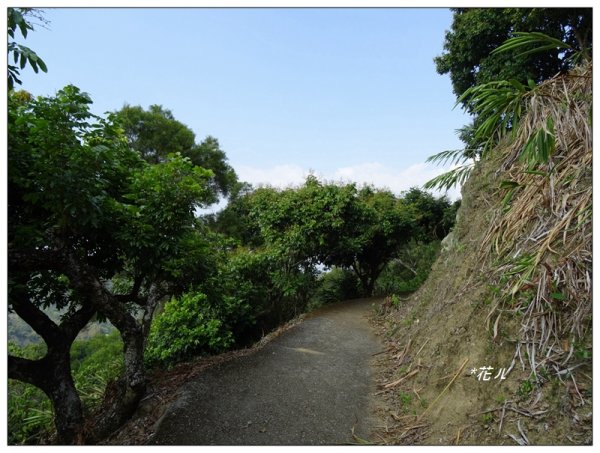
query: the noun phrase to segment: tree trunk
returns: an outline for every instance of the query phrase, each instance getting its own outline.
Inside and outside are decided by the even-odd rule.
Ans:
[[[91,306],[83,306],[74,312],[59,325],[55,323],[42,311],[30,301],[29,295],[23,286],[15,287],[11,294],[11,304],[16,313],[36,331],[43,339],[48,349],[45,357],[39,360],[29,360],[9,355],[8,366],[8,377],[29,383],[43,390],[50,399],[53,405],[55,414],[54,418],[59,444],[81,444],[84,440],[84,420],[81,401],[76,389],[71,373],[70,350],[72,344],[80,330],[86,325],[96,312]]]
[[[64,445],[79,445],[83,444],[85,439],[84,432],[84,419],[81,401],[73,380],[70,369],[70,360],[68,351],[60,359],[54,358],[53,361],[51,384],[45,392],[52,402],[56,416],[54,419],[58,437],[58,443]]]
[[[87,443],[95,443],[107,437],[119,428],[133,415],[146,391],[146,378],[144,362],[144,339],[141,326],[128,324],[128,329],[122,326],[119,330],[124,343],[124,363],[125,371],[122,377],[108,385],[100,408],[91,419],[92,426],[87,430],[89,433]]]
[[[54,421],[57,433],[57,442],[62,445],[80,444],[84,443],[84,419],[81,402],[73,381],[70,366],[69,347],[59,347],[61,348],[52,348],[44,358],[34,361],[17,357],[9,356],[8,367],[8,377],[29,383],[43,390],[52,402],[55,414]]]
[[[120,304],[111,306],[111,313],[106,313],[109,319],[119,331],[124,344],[124,365],[125,371],[123,376],[108,386],[100,409],[93,418],[93,436],[88,436],[88,442],[94,443],[108,436],[119,428],[133,415],[146,391],[146,376],[144,360],[145,345],[154,311],[165,295],[157,285],[151,285],[144,306],[143,318],[140,323]]]

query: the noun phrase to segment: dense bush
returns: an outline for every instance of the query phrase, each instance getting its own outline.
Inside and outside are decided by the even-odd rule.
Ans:
[[[292,264],[288,258],[271,249],[264,248],[255,250],[240,248],[230,256],[220,275],[220,282],[224,299],[221,303],[225,321],[233,332],[237,345],[244,345],[256,340],[273,329],[305,311],[308,301],[314,290],[316,276],[314,269]]]
[[[317,288],[313,296],[310,301],[309,308],[313,309],[327,304],[359,297],[360,293],[360,283],[353,271],[341,268],[335,267],[329,271],[320,275],[317,284]]]
[[[391,261],[386,267],[378,279],[375,286],[375,295],[384,296],[394,294],[402,294],[416,291],[426,280],[430,272],[431,268],[439,253],[441,241],[436,241],[425,243],[413,241],[404,248],[398,259]]]
[[[165,306],[163,311],[155,317],[151,327],[145,357],[148,364],[155,364],[170,365],[189,357],[202,353],[219,352],[227,349],[233,343],[233,335],[226,327],[221,319],[217,310],[210,305],[205,294],[201,293],[186,293],[177,298],[172,298]]]

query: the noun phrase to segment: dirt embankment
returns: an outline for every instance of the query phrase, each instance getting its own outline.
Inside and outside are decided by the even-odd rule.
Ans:
[[[425,285],[416,293],[376,319],[388,352],[379,356],[379,411],[385,422],[377,435],[386,444],[469,445],[582,445],[592,444],[591,247],[592,144],[591,140],[591,66],[547,82],[529,95],[528,111],[515,138],[504,141],[489,158],[480,161],[462,190],[463,200],[452,236],[444,241],[444,248]],[[555,148],[548,161],[531,168],[520,156],[531,137],[539,136],[549,117],[553,119]]]

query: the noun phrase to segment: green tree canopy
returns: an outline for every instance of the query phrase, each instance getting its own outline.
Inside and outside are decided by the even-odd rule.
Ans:
[[[504,80],[515,79],[524,84],[530,79],[538,83],[572,67],[573,63],[569,58],[572,51],[563,52],[559,49],[550,50],[544,53],[525,55],[520,51],[492,54],[490,53],[517,32],[541,32],[568,44],[575,49],[584,49],[591,48],[592,40],[592,8],[455,8],[451,30],[446,32],[443,53],[434,59],[438,73],[450,75],[454,92],[458,99],[469,87],[494,80]]]
[[[583,55],[591,55],[592,37],[592,8],[455,8],[451,30],[446,32],[443,53],[434,59],[439,74],[449,74],[455,95],[459,101],[468,112],[475,115],[473,121],[459,130],[459,137],[465,144],[464,156],[468,158],[478,157],[483,151],[485,143],[475,132],[487,120],[477,113],[467,98],[460,98],[469,89],[488,82],[503,80],[514,80],[526,86],[530,80],[538,83],[572,67],[575,63],[573,56],[578,50],[583,50]],[[491,53],[508,39],[515,36],[520,32],[541,32],[566,44],[571,48],[567,49],[556,47],[548,48],[542,53],[528,53],[522,48],[496,53]]]
[[[444,211],[428,212],[437,204],[415,188],[407,199],[400,198],[388,191],[366,187],[359,189],[353,184],[340,185],[321,182],[310,175],[302,187],[282,190],[270,188],[260,188],[250,194],[250,214],[256,223],[266,244],[288,254],[296,263],[322,264],[328,267],[335,266],[352,269],[361,282],[364,294],[370,295],[378,276],[389,261],[396,257],[400,249],[412,239],[431,239],[442,233]],[[440,201],[440,206],[449,207],[448,201]]]
[[[143,394],[145,383],[143,359],[145,341],[155,307],[166,296],[190,286],[209,266],[201,266],[207,243],[193,211],[211,201],[210,171],[194,165],[179,154],[166,155],[160,163],[150,164],[132,149],[111,115],[106,120],[90,113],[91,98],[74,86],[67,86],[52,97],[33,98],[19,93],[8,95],[8,218],[9,306],[41,336],[48,346],[48,353],[40,361],[9,356],[9,377],[30,383],[42,389],[53,403],[60,442],[69,443],[82,442],[83,421],[80,401],[74,387],[69,364],[69,349],[77,334],[96,313],[108,319],[120,331],[124,344],[125,372],[116,402],[105,411],[105,418],[95,426],[98,433],[115,427],[134,409]],[[50,304],[68,309],[60,324],[49,319],[41,309]]]
[[[237,177],[232,167],[228,164],[225,152],[221,150],[218,140],[208,135],[201,143],[196,143],[195,133],[186,125],[175,119],[171,111],[159,105],[151,105],[147,111],[140,106],[133,106],[125,105],[122,109],[116,112],[116,116],[124,130],[129,144],[134,149],[149,163],[158,163],[164,160],[169,154],[178,153],[185,157],[189,158],[192,164],[212,171],[213,175],[210,181],[210,186],[213,192],[213,201],[217,201],[219,195],[227,196],[233,188],[237,181]]]

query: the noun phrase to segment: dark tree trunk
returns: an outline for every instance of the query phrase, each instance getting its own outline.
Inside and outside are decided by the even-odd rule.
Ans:
[[[45,392],[52,402],[55,414],[55,422],[58,438],[58,442],[63,445],[79,445],[83,444],[85,440],[84,433],[84,418],[81,401],[72,377],[70,367],[69,349],[61,353],[59,358],[55,353],[47,356],[52,366],[46,372],[50,382]]]
[[[31,303],[25,290],[15,289],[11,294],[11,300],[12,306],[16,313],[34,329],[43,339],[47,345],[48,351],[44,358],[37,360],[29,360],[17,357],[9,356],[8,365],[8,377],[32,384],[44,391],[53,404],[55,416],[54,420],[59,444],[81,444],[84,440],[84,419],[81,402],[72,378],[70,362],[70,348],[79,331],[86,325],[96,312],[90,306],[84,306],[75,312],[59,325],[50,320],[44,312]]]
[[[81,402],[71,375],[67,348],[66,352],[52,351],[42,359],[35,361],[9,356],[8,365],[8,377],[32,384],[44,391],[51,401],[55,412],[54,420],[57,433],[58,443],[63,445],[74,444],[82,444],[84,440],[84,420]]]
[[[371,297],[373,296],[375,284],[379,276],[385,267],[386,263],[376,266],[370,268],[364,269],[359,265],[356,261],[352,266],[353,271],[358,278],[361,284],[363,297]]]
[[[97,293],[102,295],[99,299],[99,310],[104,312],[113,325],[119,330],[124,344],[124,374],[121,378],[110,384],[106,391],[103,402],[93,421],[93,430],[89,430],[88,442],[94,443],[106,437],[118,429],[133,415],[146,391],[146,374],[144,362],[145,345],[154,310],[164,295],[156,285],[151,285],[146,298],[138,302],[144,309],[143,317],[140,324],[123,304],[117,301],[115,297],[111,295],[97,282],[95,286]]]

